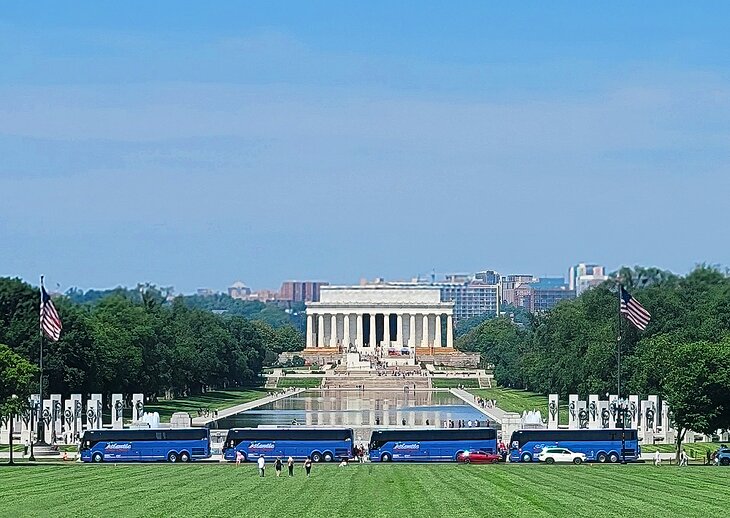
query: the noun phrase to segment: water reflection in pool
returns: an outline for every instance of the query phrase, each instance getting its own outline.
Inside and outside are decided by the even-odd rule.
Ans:
[[[417,391],[381,391],[335,390],[329,391],[315,390],[300,393],[236,415],[221,419],[211,426],[220,428],[253,427],[261,425],[272,425],[285,426],[294,424],[305,425],[330,425],[360,427],[403,425],[404,420],[408,426],[434,426],[450,420],[480,420],[483,427],[486,418],[479,412],[449,392]]]

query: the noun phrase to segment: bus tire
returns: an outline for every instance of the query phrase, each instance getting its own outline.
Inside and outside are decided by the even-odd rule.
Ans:
[[[323,458],[324,462],[331,462],[335,459],[334,458],[331,452],[326,452],[323,454]]]
[[[573,459],[573,463],[577,465],[580,465],[582,463],[582,459],[579,457],[577,457]]]
[[[97,463],[99,463],[103,461],[103,455],[99,452],[95,452],[92,456],[92,462]]]
[[[184,451],[180,453],[180,461],[184,463],[186,463],[190,461],[190,456],[188,452]]]
[[[392,460],[392,455],[386,452],[382,454],[381,459],[382,462],[391,462]]]
[[[619,460],[619,456],[616,452],[612,452],[609,456],[609,462],[612,463],[617,463]]]
[[[596,460],[601,463],[605,463],[608,457],[607,457],[606,453],[602,452],[601,452],[596,456]]]
[[[320,462],[322,460],[322,456],[320,452],[316,452],[316,451],[311,453],[311,460],[316,463]]]
[[[523,453],[521,457],[521,461],[524,462],[531,462],[532,460],[532,456],[528,453]]]
[[[173,452],[169,452],[167,458],[168,462],[173,463],[177,462],[178,458],[178,456],[176,452],[172,451]]]
[[[551,457],[549,457],[545,459],[545,463],[548,464],[553,464],[555,463],[555,459]]]

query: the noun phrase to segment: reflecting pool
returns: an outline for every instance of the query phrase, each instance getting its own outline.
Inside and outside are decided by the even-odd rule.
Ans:
[[[276,426],[299,425],[317,425],[358,427],[389,426],[443,426],[444,421],[480,421],[481,426],[486,425],[486,417],[469,405],[449,392],[388,390],[378,391],[338,390],[311,390],[287,397],[260,407],[225,418],[211,424],[212,428],[256,427],[262,425]]]

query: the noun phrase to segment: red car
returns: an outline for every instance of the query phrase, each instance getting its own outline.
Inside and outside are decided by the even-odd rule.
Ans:
[[[457,462],[468,464],[472,463],[475,464],[490,464],[499,462],[501,459],[500,455],[479,450],[474,451],[466,451],[457,454]]]

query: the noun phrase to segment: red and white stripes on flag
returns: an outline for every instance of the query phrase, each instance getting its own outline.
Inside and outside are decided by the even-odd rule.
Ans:
[[[651,318],[650,313],[633,297],[620,285],[620,312],[635,326],[642,331],[645,330]]]
[[[55,341],[59,340],[62,327],[61,321],[58,313],[49,295],[46,291],[42,283],[41,284],[40,322],[40,327],[43,334],[51,340]]]

